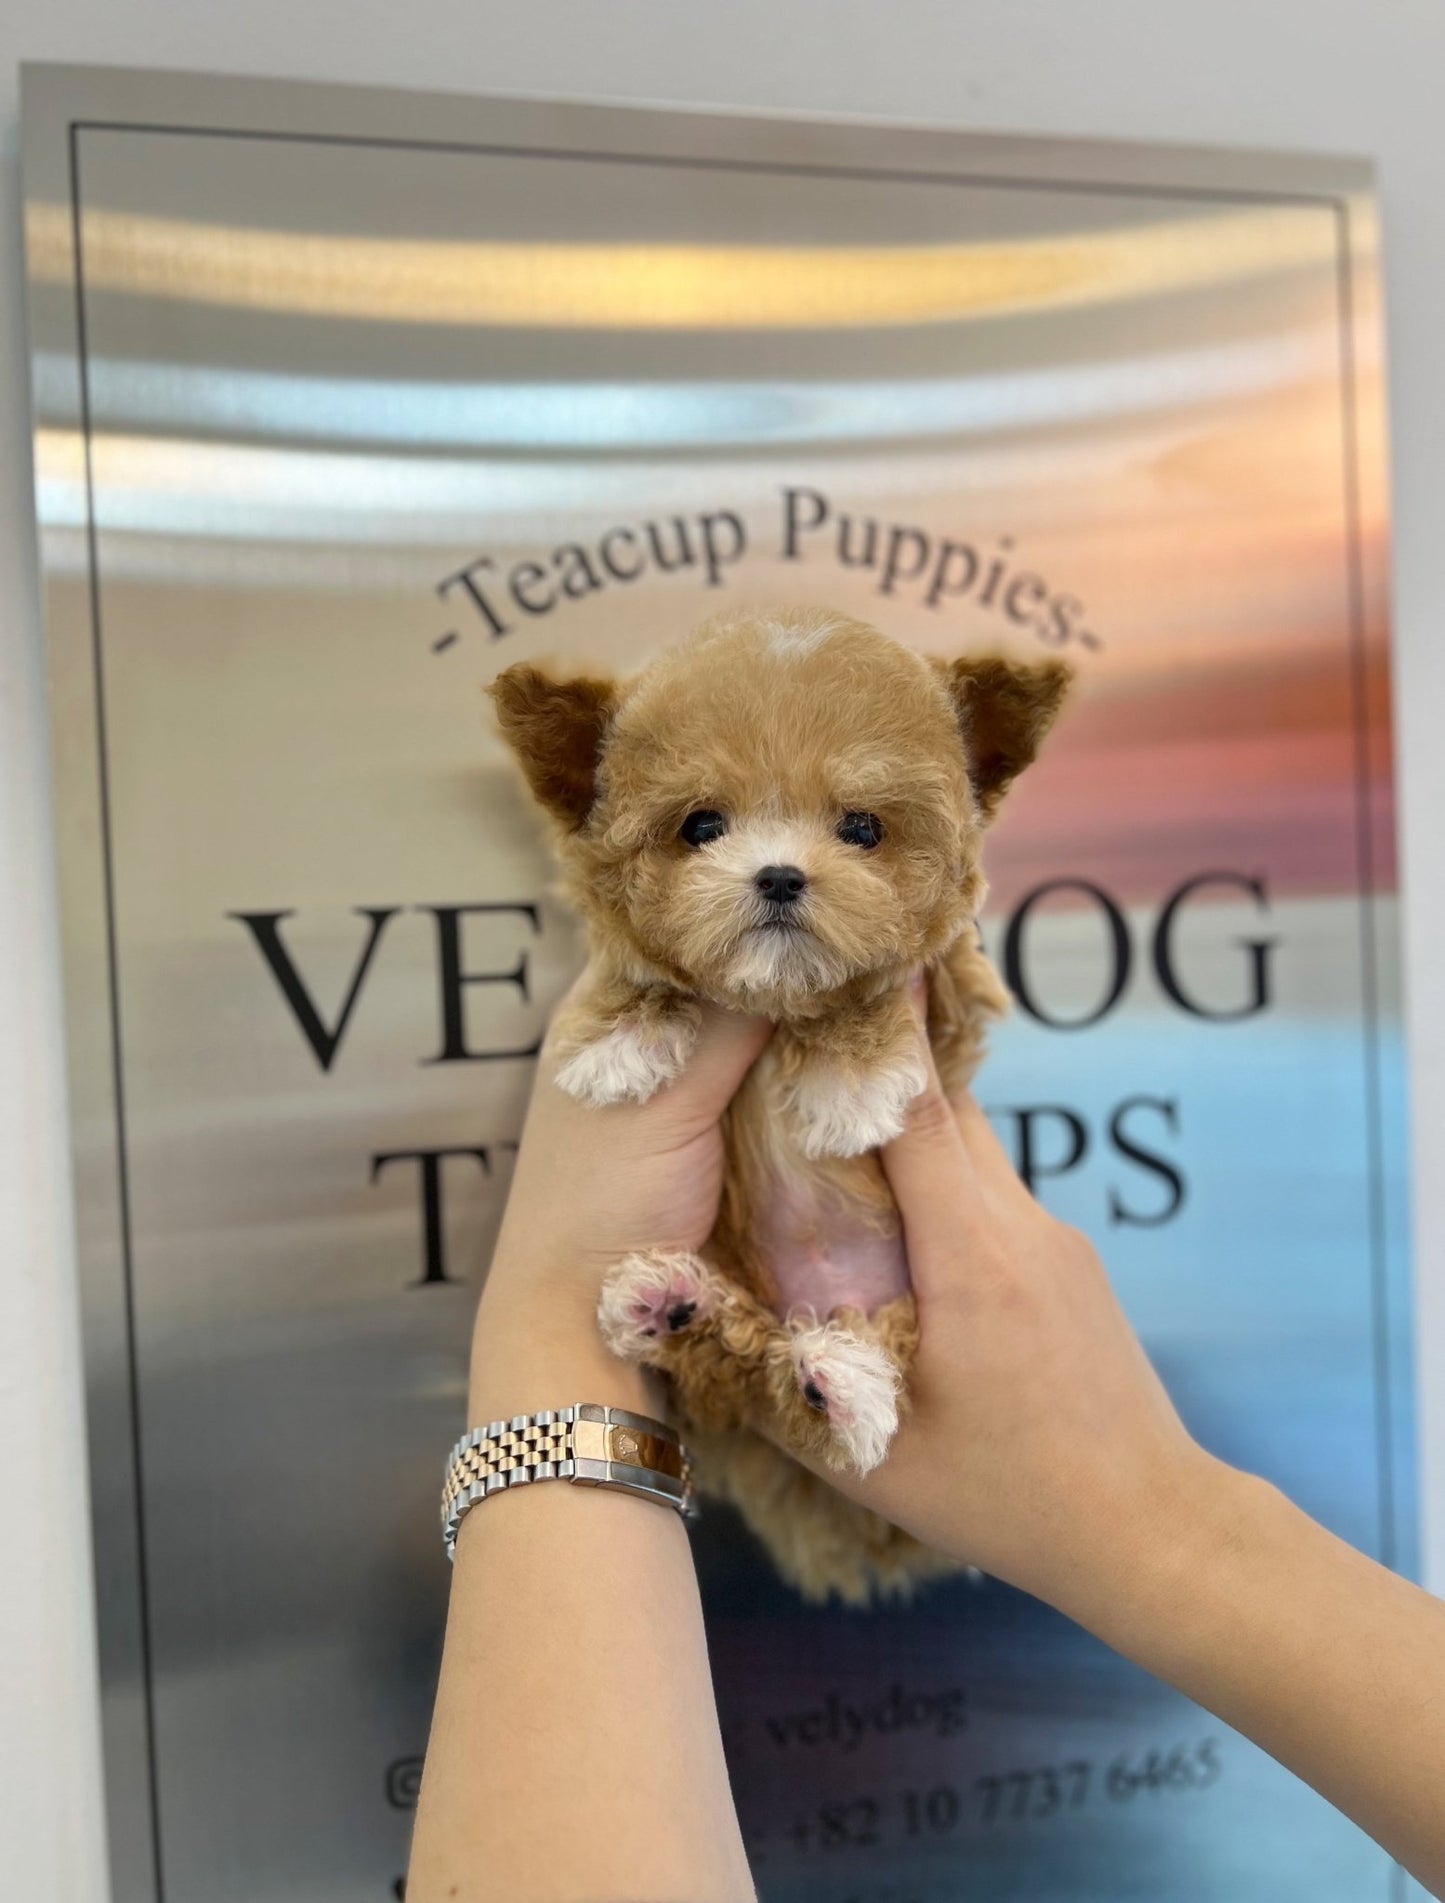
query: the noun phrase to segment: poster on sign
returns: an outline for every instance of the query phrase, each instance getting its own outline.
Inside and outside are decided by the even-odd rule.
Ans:
[[[985,940],[1016,1001],[979,1082],[981,1101],[1034,1193],[1093,1238],[1191,1428],[1218,1453],[1269,1476],[1351,1542],[1410,1571],[1413,1524],[1378,234],[1369,168],[1341,161],[44,68],[26,75],[24,143],[38,509],[52,675],[58,847],[112,1860],[125,1903],[389,1903],[400,1897],[448,1585],[435,1522],[440,1462],[463,1425],[466,1341],[546,1016],[583,952],[483,689],[517,659],[628,670],[720,608],[819,605],[859,617],[925,652],[1067,657],[1076,701],[992,836]],[[695,1533],[730,1765],[765,1903],[918,1903],[1166,1897],[1173,1903],[1395,1903],[1408,1886],[1379,1850],[1257,1749],[1024,1595],[963,1575],[872,1611],[803,1604],[724,1510],[708,1510]]]

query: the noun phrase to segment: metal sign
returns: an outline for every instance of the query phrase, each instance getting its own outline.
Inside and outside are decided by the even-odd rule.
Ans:
[[[1083,691],[993,838],[987,938],[1020,1003],[983,1077],[984,1103],[1042,1198],[1093,1233],[1183,1413],[1210,1447],[1270,1475],[1349,1540],[1408,1569],[1412,1528],[1377,232],[1368,168],[1341,162],[45,69],[25,80],[25,158],[40,527],[46,576],[112,1852],[119,1899],[381,1903],[399,1895],[447,1592],[434,1515],[439,1462],[462,1424],[465,1341],[546,1010],[579,958],[576,932],[552,897],[541,833],[488,724],[481,687],[517,657],[629,665],[725,602],[831,603],[940,654],[986,644],[1073,657]],[[947,1903],[978,1896],[1352,1903],[1406,1893],[1384,1856],[1313,1794],[1216,1721],[1017,1593],[961,1579],[871,1614],[803,1606],[718,1511],[698,1536],[730,1763],[767,1903]]]

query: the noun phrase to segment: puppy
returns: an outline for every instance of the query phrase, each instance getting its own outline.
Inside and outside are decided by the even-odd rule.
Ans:
[[[734,1500],[787,1577],[809,1595],[861,1600],[939,1569],[942,1561],[827,1487],[777,1448],[839,1472],[866,1473],[883,1459],[897,1427],[917,1328],[899,1222],[875,1151],[896,1135],[925,1078],[906,981],[920,966],[929,972],[928,1033],[946,1089],[964,1086],[980,1058],[986,1024],[1007,1003],[974,926],[984,894],[981,839],[1011,781],[1032,760],[1064,697],[1069,671],[1057,661],[931,660],[840,614],[793,612],[713,621],[626,684],[593,677],[555,679],[525,663],[506,670],[491,687],[503,731],[554,828],[566,891],[588,922],[592,978],[559,1030],[560,1086],[589,1105],[646,1100],[686,1065],[705,999],[770,1017],[778,1028],[725,1117],[726,1180],[719,1222],[702,1255],[650,1252],[620,1262],[603,1289],[598,1319],[610,1347],[665,1372],[695,1448],[702,1483]]]

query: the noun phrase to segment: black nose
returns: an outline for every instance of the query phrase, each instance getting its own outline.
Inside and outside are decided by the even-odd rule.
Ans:
[[[761,869],[755,876],[755,885],[762,898],[772,902],[786,905],[796,902],[806,889],[807,881],[803,872],[796,866],[769,865]]]

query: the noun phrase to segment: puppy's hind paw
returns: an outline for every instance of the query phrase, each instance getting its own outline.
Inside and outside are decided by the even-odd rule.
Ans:
[[[631,1360],[652,1358],[656,1346],[709,1316],[718,1305],[718,1282],[705,1263],[691,1253],[652,1251],[628,1256],[610,1272],[602,1288],[598,1309],[599,1325],[605,1342],[618,1357]]]
[[[887,1143],[901,1133],[909,1104],[926,1088],[927,1074],[921,1057],[911,1054],[862,1078],[850,1078],[841,1073],[822,1068],[799,1088],[796,1099],[804,1153],[811,1159],[859,1155]]]
[[[621,1020],[600,1037],[581,1045],[562,1061],[557,1073],[557,1084],[568,1094],[594,1108],[625,1101],[644,1102],[681,1072],[695,1040],[695,1024],[686,1018],[674,1020]]]
[[[827,1416],[836,1447],[830,1463],[864,1474],[881,1464],[898,1426],[899,1370],[880,1345],[858,1335],[838,1321],[795,1325],[790,1349],[797,1382],[807,1403]]]

